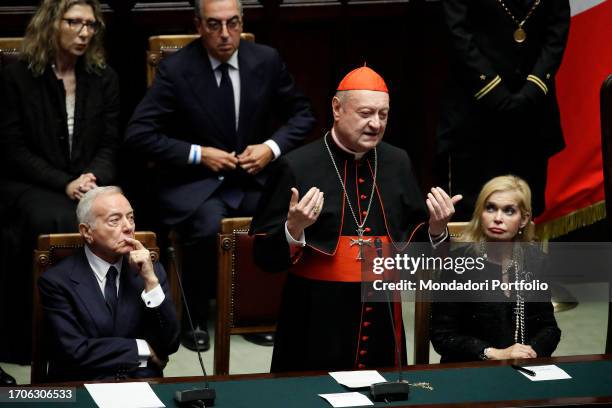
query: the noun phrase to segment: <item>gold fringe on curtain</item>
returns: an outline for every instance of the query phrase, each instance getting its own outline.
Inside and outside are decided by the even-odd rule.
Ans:
[[[538,240],[545,242],[563,235],[582,227],[590,225],[605,218],[606,214],[605,201],[601,201],[586,207],[580,209],[561,217],[542,224],[536,224],[536,235]]]

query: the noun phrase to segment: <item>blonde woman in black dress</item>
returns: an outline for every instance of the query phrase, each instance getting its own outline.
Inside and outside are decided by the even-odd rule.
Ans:
[[[560,340],[560,331],[555,320],[549,293],[539,294],[537,301],[526,291],[499,290],[491,296],[481,301],[473,297],[470,302],[435,302],[432,307],[431,341],[435,349],[441,356],[441,362],[468,361],[482,359],[501,359],[530,358],[550,356]],[[546,259],[535,244],[529,244],[534,239],[534,226],[531,222],[531,191],[526,182],[518,177],[509,175],[494,178],[485,184],[478,197],[474,214],[462,236],[462,241],[469,243],[454,251],[453,256],[480,256],[484,258],[484,269],[478,272],[480,279],[498,279],[502,282],[512,282],[523,279],[529,281],[546,270]],[[465,280],[474,277],[466,273],[460,277]]]

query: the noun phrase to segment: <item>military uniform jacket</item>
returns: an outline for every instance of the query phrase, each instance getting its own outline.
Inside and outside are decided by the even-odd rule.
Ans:
[[[450,34],[451,64],[449,82],[438,129],[440,151],[446,152],[470,140],[475,143],[494,139],[499,131],[511,128],[517,137],[522,138],[530,149],[535,149],[547,157],[563,149],[564,145],[555,90],[555,76],[562,60],[569,30],[570,12],[568,0],[542,0],[534,7],[536,0],[443,0],[444,17]],[[533,9],[523,26],[527,38],[521,43],[516,42],[513,35],[519,24],[512,20],[511,13],[520,23]]]

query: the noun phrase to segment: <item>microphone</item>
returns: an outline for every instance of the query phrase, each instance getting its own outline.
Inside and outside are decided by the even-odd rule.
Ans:
[[[202,358],[199,345],[195,337],[195,331],[183,288],[182,281],[178,269],[178,264],[175,253],[174,248],[170,246],[167,250],[168,255],[174,267],[185,310],[190,327],[193,335],[200,366],[202,370],[204,379],[204,387],[185,390],[180,390],[175,392],[174,399],[180,408],[204,408],[214,406],[216,395],[215,389],[210,388]]]
[[[401,357],[401,347],[398,341],[398,333],[395,326],[394,318],[391,306],[391,300],[388,291],[385,292],[394,342],[396,357],[396,363],[398,375],[397,381],[390,381],[377,383],[370,385],[370,393],[374,401],[403,401],[408,399],[409,391],[409,383],[403,380],[402,364]],[[378,258],[383,256],[382,241],[377,237],[374,242]],[[420,226],[418,225],[410,238]]]

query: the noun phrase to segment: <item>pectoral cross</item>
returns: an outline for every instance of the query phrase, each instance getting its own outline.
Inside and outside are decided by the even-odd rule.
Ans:
[[[372,242],[371,238],[365,239],[363,239],[363,233],[366,231],[362,228],[359,228],[356,230],[358,235],[358,239],[351,239],[350,244],[351,247],[355,245],[359,245],[359,251],[356,260],[363,260],[363,245],[372,246]]]

